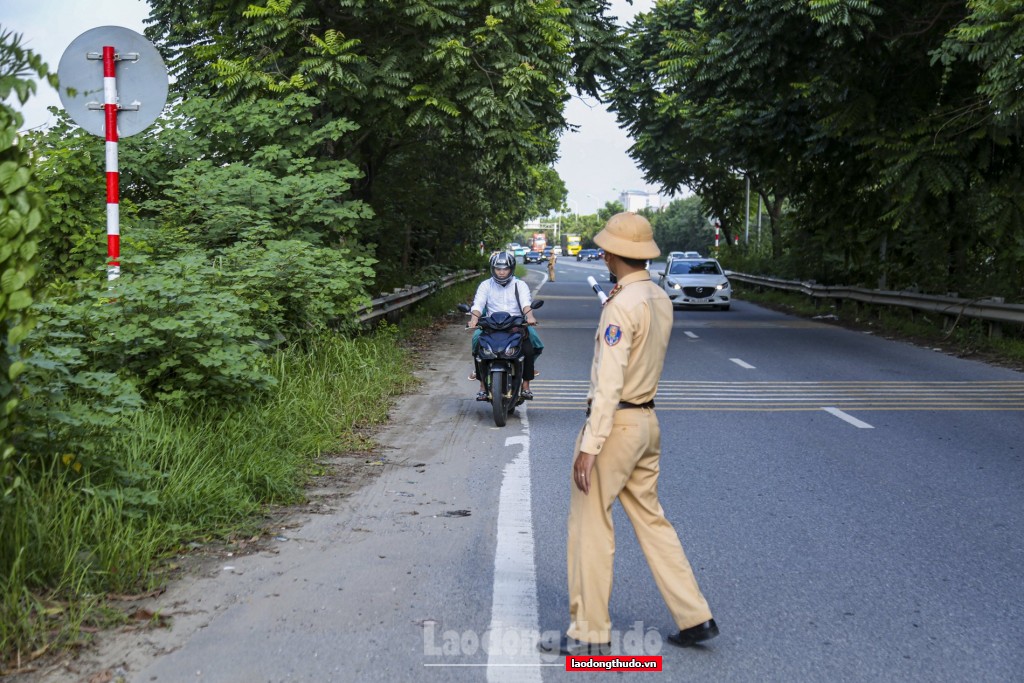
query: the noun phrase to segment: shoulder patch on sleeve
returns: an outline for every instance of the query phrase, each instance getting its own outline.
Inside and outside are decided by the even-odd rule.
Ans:
[[[604,332],[604,339],[607,345],[612,346],[616,345],[621,340],[622,334],[621,328],[617,325],[609,324]]]

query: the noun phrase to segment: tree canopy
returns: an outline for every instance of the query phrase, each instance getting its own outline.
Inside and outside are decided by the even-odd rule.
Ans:
[[[766,203],[772,228],[772,267],[784,274],[861,284],[1021,296],[1022,290],[1024,195],[1020,192],[1024,154],[1021,137],[1021,12],[1019,4],[988,0],[928,4],[906,0],[725,0],[663,0],[630,27],[625,62],[610,74],[608,98],[619,119],[636,138],[632,152],[651,182],[694,189],[730,235],[747,216],[742,192],[747,178]]]
[[[181,1],[152,0],[152,22],[146,34],[163,48],[181,98],[215,98],[237,104],[301,93],[311,98],[308,126],[318,128],[344,119],[354,131],[343,139],[324,139],[316,152],[317,158],[350,161],[360,173],[338,196],[369,204],[377,218],[360,226],[359,240],[376,246],[377,255],[401,271],[445,259],[455,248],[506,233],[526,218],[559,206],[557,177],[547,171],[557,157],[557,137],[566,126],[563,111],[571,87],[595,92],[596,74],[614,52],[616,31],[605,15],[608,2],[590,0],[396,0],[384,3],[361,0],[270,0],[259,5],[246,0]]]

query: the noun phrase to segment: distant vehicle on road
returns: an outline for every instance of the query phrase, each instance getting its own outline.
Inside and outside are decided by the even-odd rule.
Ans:
[[[541,253],[547,246],[547,240],[546,233],[540,232],[534,233],[530,240],[530,248]]]
[[[538,263],[543,260],[543,256],[541,252],[531,250],[526,252],[523,258],[523,263]]]
[[[597,249],[581,249],[576,255],[576,261],[585,261],[595,260],[599,258],[599,253]]]
[[[544,248],[542,252],[542,260],[550,260],[551,256],[553,253],[553,248],[549,246]]]
[[[670,261],[678,259],[691,259],[695,258],[698,259],[703,257],[698,251],[669,251],[666,257],[666,261]]]
[[[730,310],[731,294],[731,286],[718,261],[712,258],[699,259],[673,259],[669,261],[659,279],[659,284],[669,296],[674,306],[686,306],[716,308],[725,311]]]

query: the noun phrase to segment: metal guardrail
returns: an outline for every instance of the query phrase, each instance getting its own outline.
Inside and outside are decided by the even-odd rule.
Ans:
[[[827,286],[806,282],[784,280],[727,271],[727,276],[732,280],[763,287],[799,292],[817,298],[848,300],[871,304],[905,307],[916,310],[936,312],[948,316],[962,316],[976,318],[992,322],[1024,324],[1024,305],[1004,303],[997,298],[985,298],[967,299],[943,296],[926,295],[912,292],[901,292],[838,286]]]
[[[367,305],[357,310],[356,314],[361,323],[365,323],[394,312],[417,302],[444,288],[480,276],[480,270],[462,270],[426,284],[397,289],[391,294],[373,300]]]

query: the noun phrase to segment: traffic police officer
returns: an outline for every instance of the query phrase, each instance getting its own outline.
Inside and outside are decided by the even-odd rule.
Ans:
[[[651,281],[645,262],[660,255],[650,223],[640,215],[627,212],[613,215],[593,241],[604,250],[604,261],[618,281],[604,306],[596,336],[588,397],[588,417],[576,443],[572,479],[567,548],[570,625],[557,647],[562,655],[602,655],[611,653],[611,627],[609,605],[612,583],[614,548],[612,505],[617,497],[632,523],[656,583],[680,631],[669,636],[669,641],[684,647],[713,638],[719,631],[672,525],[666,519],[657,494],[660,453],[660,426],[653,406],[673,322],[673,307],[667,295]],[[541,645],[542,651],[551,652],[555,647]]]

